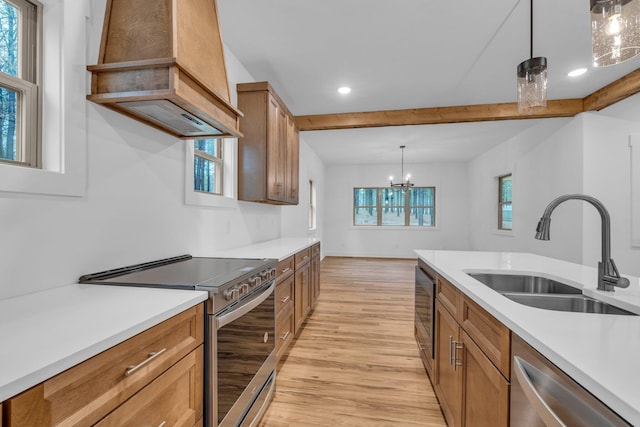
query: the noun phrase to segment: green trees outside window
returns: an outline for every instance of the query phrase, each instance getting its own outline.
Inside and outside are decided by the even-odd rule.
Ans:
[[[367,225],[372,226],[410,226],[435,227],[435,187],[415,187],[408,189],[404,189],[384,187],[385,188],[354,188],[353,211],[353,224],[357,226]]]

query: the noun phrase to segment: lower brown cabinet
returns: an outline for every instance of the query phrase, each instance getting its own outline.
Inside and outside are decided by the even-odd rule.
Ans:
[[[297,335],[309,314],[316,306],[320,292],[320,242],[301,250],[278,263],[276,289],[276,352],[278,362],[282,358],[295,335]]]
[[[461,324],[467,324],[472,332],[478,336],[477,341],[490,351],[497,346],[488,344],[508,342],[510,335],[508,329],[498,327],[494,329],[488,325],[498,321],[477,306],[469,303],[464,295],[458,295],[454,298],[448,298],[444,305],[439,298],[436,302],[435,321],[436,346],[435,355],[435,390],[448,425],[452,427],[462,426],[467,427],[507,427],[509,423],[509,381],[470,335]],[[457,318],[446,308],[452,300],[456,305],[465,309],[456,309]],[[510,346],[505,345],[507,361]],[[472,316],[464,315],[469,313],[467,306],[473,310]],[[493,359],[502,360],[493,353]],[[479,336],[479,331],[486,333]]]
[[[4,402],[4,427],[59,426],[123,426],[158,425],[193,426],[200,422],[203,415],[203,370],[204,306],[199,304],[63,372]]]
[[[276,288],[276,353],[277,361],[281,359],[292,340],[295,334],[294,309],[294,282],[293,269],[290,274],[284,276],[284,279],[278,277]]]
[[[96,424],[95,427],[131,427],[147,425],[152,426],[169,426],[190,427],[196,425],[202,416],[203,370],[203,346],[201,346],[182,359],[163,374]]]
[[[317,304],[320,293],[320,244],[318,243],[311,247],[312,257],[310,263],[310,306],[313,310]]]
[[[307,262],[300,267],[296,266],[294,283],[295,285],[295,292],[294,290],[295,298],[294,308],[295,328],[296,335],[310,311],[310,292],[309,285],[310,287],[309,272],[309,263]]]

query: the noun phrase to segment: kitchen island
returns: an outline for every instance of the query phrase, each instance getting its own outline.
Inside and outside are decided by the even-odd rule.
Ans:
[[[617,413],[635,426],[640,424],[640,395],[637,391],[637,385],[640,381],[640,373],[636,368],[640,351],[640,316],[611,315],[554,311],[529,307],[512,301],[471,277],[467,273],[498,273],[511,274],[522,273],[555,279],[582,289],[584,294],[635,313],[640,314],[640,278],[627,276],[631,282],[629,288],[608,292],[596,290],[597,269],[590,267],[531,254],[516,253],[417,250],[418,257],[467,296],[511,330]]]

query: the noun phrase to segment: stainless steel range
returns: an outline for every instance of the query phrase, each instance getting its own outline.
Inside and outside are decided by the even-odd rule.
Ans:
[[[80,277],[80,283],[202,290],[209,292],[205,328],[205,425],[210,427],[249,426],[257,424],[272,399],[275,385],[275,283],[277,260],[259,259],[201,258],[185,255],[87,275]]]

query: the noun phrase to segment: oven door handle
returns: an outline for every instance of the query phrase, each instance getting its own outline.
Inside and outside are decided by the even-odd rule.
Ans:
[[[230,312],[221,316],[216,318],[217,329],[219,329],[243,316],[258,306],[268,298],[273,292],[275,288],[275,279],[270,286],[264,291],[240,305]]]

